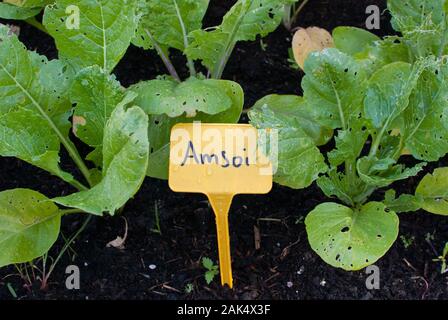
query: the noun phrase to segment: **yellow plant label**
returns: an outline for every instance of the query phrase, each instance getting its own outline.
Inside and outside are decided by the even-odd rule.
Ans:
[[[173,127],[171,134],[169,173],[169,187],[176,192],[189,192],[206,194],[213,208],[216,218],[221,280],[223,286],[227,284],[231,289],[233,286],[228,219],[228,215],[233,197],[237,194],[261,194],[268,193],[272,187],[272,163],[259,148],[259,131],[250,125],[240,124],[211,124],[191,123],[189,124],[179,124]]]

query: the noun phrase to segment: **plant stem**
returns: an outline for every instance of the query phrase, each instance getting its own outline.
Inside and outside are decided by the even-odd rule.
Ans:
[[[84,191],[89,189],[81,183],[75,179],[71,180],[73,181],[67,181],[67,182],[80,191]]]
[[[68,152],[70,156],[78,167],[81,172],[90,186],[93,186],[93,183],[90,177],[90,172],[83,160],[77,151],[69,140],[65,138],[59,130],[57,130],[57,133],[62,143]],[[87,189],[84,185],[78,184],[78,186],[81,190],[85,190]]]
[[[223,51],[221,52],[221,56],[216,65],[212,74],[212,78],[217,79],[221,79],[223,72],[232,52],[235,47],[236,43],[235,38],[237,34],[243,20],[247,13],[245,10],[239,17],[233,28],[227,41]]]
[[[298,16],[302,10],[309,1],[310,0],[304,0],[300,5],[298,9],[296,11],[291,19],[291,22],[290,20],[291,25],[291,27],[293,23],[297,20]]]
[[[441,42],[441,44],[439,48],[438,56],[439,60],[442,56],[444,52],[445,47],[447,43],[447,27],[446,23],[448,22],[445,22],[445,26],[442,39]]]
[[[291,30],[292,25],[291,20],[291,13],[293,6],[294,5],[285,5],[284,7],[284,11],[283,24],[287,30]]]
[[[60,210],[61,216],[69,215],[74,214],[82,213],[86,213],[86,212],[80,209],[66,209],[64,210]]]
[[[32,26],[33,26],[46,34],[49,34],[47,30],[35,17],[32,17],[27,19],[26,18],[25,22]]]
[[[231,43],[220,60],[221,62],[218,67],[217,71],[214,72],[213,77],[215,79],[221,79],[226,65],[227,65],[229,59],[236,45],[236,42],[233,41],[233,43]]]
[[[189,44],[188,41],[188,37],[185,25],[182,17],[176,0],[172,0],[175,6],[177,16],[182,30],[183,36],[184,45],[185,49],[188,48]],[[189,71],[191,76],[196,76],[196,72],[193,61],[186,55]]]
[[[177,72],[168,55],[165,54],[163,50],[157,42],[149,31],[149,30],[145,29],[145,31],[149,37],[152,43],[158,54],[161,58],[163,62],[170,74],[176,81],[181,82],[181,80]]]

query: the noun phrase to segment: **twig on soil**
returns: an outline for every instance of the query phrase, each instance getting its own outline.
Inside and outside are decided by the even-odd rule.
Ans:
[[[425,286],[425,290],[422,295],[421,299],[423,300],[425,299],[427,294],[429,290],[429,284],[428,282],[424,277],[420,276],[414,276],[416,277],[412,277],[411,279],[416,280],[422,280],[424,282]]]
[[[164,285],[163,283],[162,288],[173,291],[177,293],[181,293],[181,291],[177,289],[172,287],[165,284]]]
[[[262,221],[267,222],[273,222],[282,223],[284,222],[280,219],[270,218],[261,218],[257,219],[258,222]]]
[[[260,250],[261,248],[261,239],[260,230],[255,224],[254,226],[254,240],[255,250]]]
[[[425,290],[422,295],[421,299],[424,300],[429,290],[429,284],[425,277],[420,275],[415,276],[411,277],[412,280],[421,280],[424,282],[425,286]],[[414,272],[419,273],[419,271],[405,258],[403,258],[403,260],[409,268],[411,268]],[[426,270],[426,266],[425,264],[425,268]],[[427,271],[423,272],[426,273],[426,272]]]
[[[276,273],[264,281],[265,285],[266,284],[270,281],[279,276],[280,276],[280,273]]]
[[[418,270],[405,258],[403,258],[403,260],[409,268],[411,268],[413,271],[418,272]]]
[[[172,259],[166,262],[165,264],[169,264],[180,260],[183,259],[179,257],[179,258]]]
[[[300,242],[300,236],[297,241],[284,248],[280,256],[280,260],[283,260],[289,255],[290,251],[291,248],[296,245]]]
[[[204,286],[203,285],[203,289],[211,293],[216,299],[220,299],[220,298],[216,293],[215,291],[208,287]]]

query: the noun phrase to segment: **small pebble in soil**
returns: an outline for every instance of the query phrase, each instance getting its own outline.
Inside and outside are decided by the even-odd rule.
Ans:
[[[324,278],[320,283],[320,284],[322,287],[326,286],[326,282]]]
[[[289,281],[287,283],[287,287],[290,288],[294,287],[293,286],[293,282]]]
[[[154,270],[158,267],[156,265],[152,264],[150,264],[149,267],[150,270]]]
[[[297,272],[298,275],[304,274],[303,273],[305,269],[304,265],[303,267],[302,265]]]

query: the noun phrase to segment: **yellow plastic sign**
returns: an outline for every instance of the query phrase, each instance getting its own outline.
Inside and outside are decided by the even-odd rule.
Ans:
[[[171,135],[169,174],[169,187],[176,192],[189,192],[206,194],[213,208],[216,218],[221,280],[223,287],[226,283],[231,289],[233,286],[228,216],[233,197],[237,194],[261,194],[268,193],[272,187],[272,164],[258,148],[258,130],[251,125],[239,124],[211,124],[192,123],[188,124],[177,124],[172,128]]]

